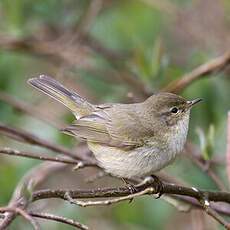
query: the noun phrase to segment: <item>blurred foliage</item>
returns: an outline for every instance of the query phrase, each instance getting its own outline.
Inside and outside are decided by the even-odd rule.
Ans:
[[[103,2],[103,6],[97,17],[93,19],[89,34],[99,41],[103,46],[126,57],[120,60],[109,61],[99,52],[90,53],[87,57],[91,68],[84,68],[80,66],[69,66],[64,63],[56,65],[47,58],[27,52],[20,52],[5,49],[1,42],[1,38],[6,35],[19,39],[32,36],[40,38],[43,26],[47,26],[55,30],[60,29],[63,33],[69,31],[77,25],[91,2],[84,0],[39,0],[35,1],[23,0],[8,1],[2,0],[0,6],[0,90],[48,112],[52,118],[69,124],[74,118],[69,112],[46,97],[37,93],[26,84],[27,79],[39,73],[46,73],[59,78],[59,80],[67,83],[94,102],[113,102],[129,101],[128,93],[135,96],[135,92],[130,84],[113,75],[116,71],[122,76],[124,69],[148,87],[152,92],[156,92],[172,80],[179,78],[182,74],[190,71],[197,66],[222,53],[229,47],[230,29],[230,5],[228,0],[222,1],[209,0],[203,1],[183,0],[165,0],[159,1],[149,0],[111,0]],[[202,147],[205,159],[217,154],[224,156],[226,141],[226,116],[229,109],[230,88],[229,71],[225,74],[221,74],[195,82],[182,93],[186,98],[193,98],[200,97],[204,99],[204,103],[195,108],[192,112],[189,137],[193,142],[199,144],[199,139],[196,134],[196,127],[200,127],[207,136],[200,133],[200,139],[205,139],[206,143]],[[175,209],[160,199],[156,201],[150,197],[146,197],[129,204],[124,203],[104,208],[81,209],[67,205],[60,208],[57,213],[66,215],[95,226],[102,226],[94,229],[172,229],[169,223],[175,223],[175,219],[182,214],[175,214]],[[14,109],[5,102],[0,101],[0,122],[24,129],[57,143],[73,148],[77,143],[73,138],[66,136],[47,124]],[[23,174],[39,162],[33,160],[1,156],[0,169],[0,205],[5,205],[10,198],[15,186]],[[166,170],[189,184],[202,188],[217,189],[212,181],[199,169],[188,160],[180,158]],[[0,146],[31,150],[31,146],[21,144],[4,137],[0,137]],[[20,218],[12,225],[12,229],[30,229],[28,225]],[[56,229],[70,229],[70,227],[46,221],[45,228]],[[224,167],[219,167],[218,171],[224,182],[226,179]],[[187,225],[178,224],[178,229],[189,229],[185,227],[192,224],[190,219]],[[215,125],[215,134],[214,138],[211,128],[208,132],[210,125]],[[32,150],[41,151],[39,147]],[[76,53],[77,58],[82,53]]]
[[[211,160],[211,159],[213,155],[214,146],[215,136],[215,130],[213,125],[210,125],[208,132],[206,136],[205,135],[202,129],[198,128],[197,130],[197,134],[199,138],[200,142],[200,148],[202,152],[202,156],[204,159],[205,160]]]

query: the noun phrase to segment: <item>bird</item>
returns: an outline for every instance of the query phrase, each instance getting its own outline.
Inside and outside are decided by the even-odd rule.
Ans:
[[[28,80],[29,84],[66,106],[72,112],[76,119],[73,123],[62,130],[65,133],[87,142],[89,148],[94,155],[100,167],[110,174],[117,177],[129,179],[136,178],[142,178],[154,174],[172,163],[178,154],[182,152],[186,141],[189,125],[190,111],[192,107],[203,99],[198,98],[193,100],[187,100],[180,96],[172,93],[160,92],[152,95],[142,102],[126,104],[118,103],[108,103],[95,105],[89,102],[72,89],[68,89],[56,80],[46,75],[42,75]]]

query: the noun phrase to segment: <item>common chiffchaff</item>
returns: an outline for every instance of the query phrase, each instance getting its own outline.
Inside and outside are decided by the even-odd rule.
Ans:
[[[190,111],[193,105],[201,101],[201,99],[196,99],[189,102],[180,96],[169,93],[159,93],[151,96],[141,103],[125,104],[121,104],[113,103],[109,104],[93,105],[72,90],[67,89],[57,81],[45,75],[41,76],[27,80],[31,85],[68,107],[76,117],[76,121],[71,125],[63,130],[64,132],[87,141],[89,148],[94,154],[100,165],[107,172],[119,177],[126,178],[141,177],[150,175],[168,165],[175,159],[176,155],[182,151],[185,143],[188,130]]]

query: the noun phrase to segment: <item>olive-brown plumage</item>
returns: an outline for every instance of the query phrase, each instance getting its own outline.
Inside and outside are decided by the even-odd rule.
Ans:
[[[187,134],[189,121],[190,108],[200,100],[187,101],[180,96],[169,93],[160,93],[153,95],[142,103],[126,104],[110,104],[94,105],[88,102],[75,92],[67,89],[55,80],[47,76],[41,75],[40,77],[31,79],[28,82],[36,88],[40,90],[62,103],[70,109],[76,117],[76,121],[71,125],[63,130],[65,132],[78,138],[86,140],[90,149],[94,154],[99,163],[107,172],[117,176],[125,178],[140,177],[149,175],[161,169],[170,163],[175,157],[183,149]]]

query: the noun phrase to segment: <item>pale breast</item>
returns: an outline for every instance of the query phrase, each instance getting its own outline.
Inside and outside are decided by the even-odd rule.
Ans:
[[[105,171],[113,175],[120,177],[127,178],[142,177],[153,174],[154,172],[158,171],[170,163],[176,156],[169,151],[163,151],[156,146],[150,146],[140,147],[129,151],[125,151],[115,147],[104,146],[99,144],[93,143],[88,143],[89,148],[93,152],[101,167],[105,169]]]
[[[187,135],[188,131],[189,119],[189,112],[182,120],[178,121],[176,125],[172,127],[171,128],[171,133],[172,134],[168,135],[168,146],[169,150],[171,150],[175,155],[179,153],[183,150],[185,142],[186,142]]]

